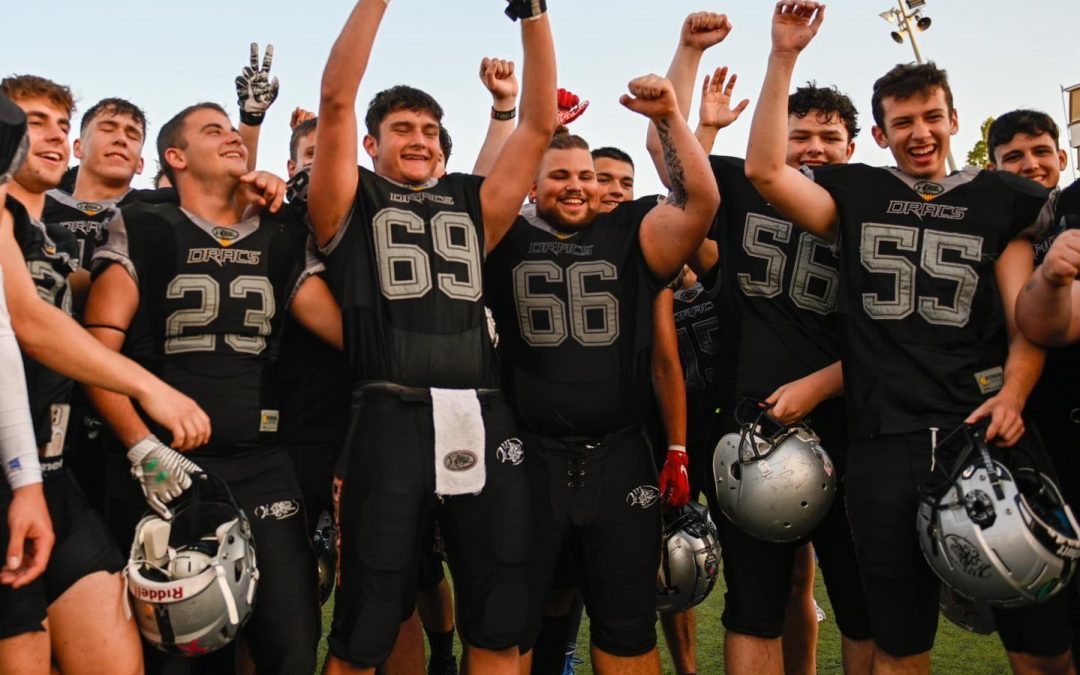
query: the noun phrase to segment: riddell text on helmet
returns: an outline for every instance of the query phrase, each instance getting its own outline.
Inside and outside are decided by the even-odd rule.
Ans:
[[[184,589],[181,587],[166,589],[153,589],[141,587],[134,587],[135,594],[139,599],[156,602],[161,601],[179,600],[184,598]]]

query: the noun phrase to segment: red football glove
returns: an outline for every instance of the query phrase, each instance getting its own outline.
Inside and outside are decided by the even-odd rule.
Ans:
[[[670,506],[680,507],[688,503],[690,495],[690,491],[687,468],[688,464],[688,456],[685,450],[669,449],[667,453],[666,460],[659,476],[659,489],[662,497]]]
[[[582,115],[589,105],[589,101],[581,102],[579,97],[566,89],[559,88],[557,94],[557,122],[559,126],[566,126]]]

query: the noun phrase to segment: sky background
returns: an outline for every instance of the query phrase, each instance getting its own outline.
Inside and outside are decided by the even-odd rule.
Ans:
[[[150,121],[145,174],[136,178],[136,187],[146,187],[156,169],[153,141],[161,124],[187,104],[205,100],[219,102],[236,117],[235,77],[247,63],[250,41],[275,44],[273,72],[281,81],[281,94],[264,123],[258,167],[283,174],[288,156],[289,116],[295,106],[317,109],[320,77],[328,52],[353,4],[345,0],[239,2],[235,0],[132,1],[55,0],[51,2],[3,3],[4,38],[0,43],[0,74],[34,73],[72,86],[81,111],[107,95],[128,98],[146,110]],[[725,64],[740,76],[735,97],[750,97],[752,107],[718,138],[714,153],[742,155],[769,48],[772,0],[741,0],[725,4],[691,0],[548,0],[559,63],[559,84],[593,103],[572,128],[594,146],[615,145],[629,151],[638,165],[638,194],[660,190],[643,145],[647,121],[617,103],[629,80],[644,73],[665,73],[686,14],[703,10],[726,12],[735,27],[726,41],[706,53],[699,76]],[[1029,0],[1020,4],[993,0],[929,0],[922,9],[934,25],[917,36],[924,56],[948,70],[960,119],[960,132],[953,140],[954,155],[960,166],[979,136],[979,125],[986,118],[1020,106],[1044,110],[1063,127],[1062,145],[1067,145],[1060,87],[1080,83],[1080,3],[1075,0]],[[491,99],[477,77],[480,59],[489,55],[521,61],[520,30],[503,15],[503,0],[392,0],[357,100],[361,114],[373,93],[401,82],[430,91],[446,109],[444,123],[455,140],[450,170],[469,171],[486,130]],[[891,157],[872,141],[869,99],[873,81],[896,63],[914,61],[910,43],[896,44],[889,38],[890,25],[877,15],[895,5],[886,0],[836,0],[829,4],[824,27],[797,64],[795,83],[813,79],[820,85],[836,84],[854,100],[862,116],[854,161],[891,165]],[[1074,178],[1075,151],[1064,177]]]

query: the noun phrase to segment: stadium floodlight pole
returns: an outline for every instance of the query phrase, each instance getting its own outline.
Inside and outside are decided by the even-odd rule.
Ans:
[[[1072,166],[1072,175],[1075,181],[1077,174],[1077,165],[1080,161],[1080,83],[1068,87],[1062,86],[1061,88],[1066,118],[1068,126],[1068,138],[1070,146],[1076,150],[1076,159]]]
[[[898,8],[892,8],[878,15],[897,27],[889,34],[895,43],[902,44],[906,35],[910,40],[917,64],[925,64],[925,62],[916,37],[917,32],[925,31],[933,24],[929,16],[924,16],[920,8],[926,4],[926,0],[897,0]],[[947,159],[950,172],[955,172],[957,168],[950,149]]]

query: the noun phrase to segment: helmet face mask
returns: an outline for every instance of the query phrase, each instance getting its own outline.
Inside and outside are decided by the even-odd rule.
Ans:
[[[1059,592],[1069,582],[1080,556],[1080,528],[1052,478],[1037,468],[1034,458],[1021,449],[1004,449],[1004,461],[994,458],[984,439],[985,426],[963,426],[939,444],[934,453],[943,458],[944,479],[921,489],[916,524],[924,556],[945,585],[966,599],[1005,608],[1035,604]]]
[[[836,479],[834,467],[818,436],[805,425],[784,426],[761,409],[751,423],[740,421],[741,431],[723,436],[717,446],[713,458],[716,494],[721,511],[738,527],[758,539],[776,542],[790,542],[806,537],[823,519],[831,507],[836,490]]]
[[[204,473],[197,481],[191,498],[176,509],[173,518],[167,521],[151,513],[137,525],[131,553],[124,575],[137,625],[144,638],[156,648],[167,653],[186,655],[205,654],[221,648],[234,639],[252,612],[258,577],[253,539],[249,522],[232,498],[223,480],[216,479],[224,489],[224,497],[203,498],[200,493],[210,479]]]
[[[673,517],[665,517],[664,531],[661,552],[661,562],[657,578],[657,610],[664,613],[678,613],[694,607],[705,599],[712,590],[719,575],[720,563],[720,546],[716,528],[705,506],[691,502],[678,509]]]

